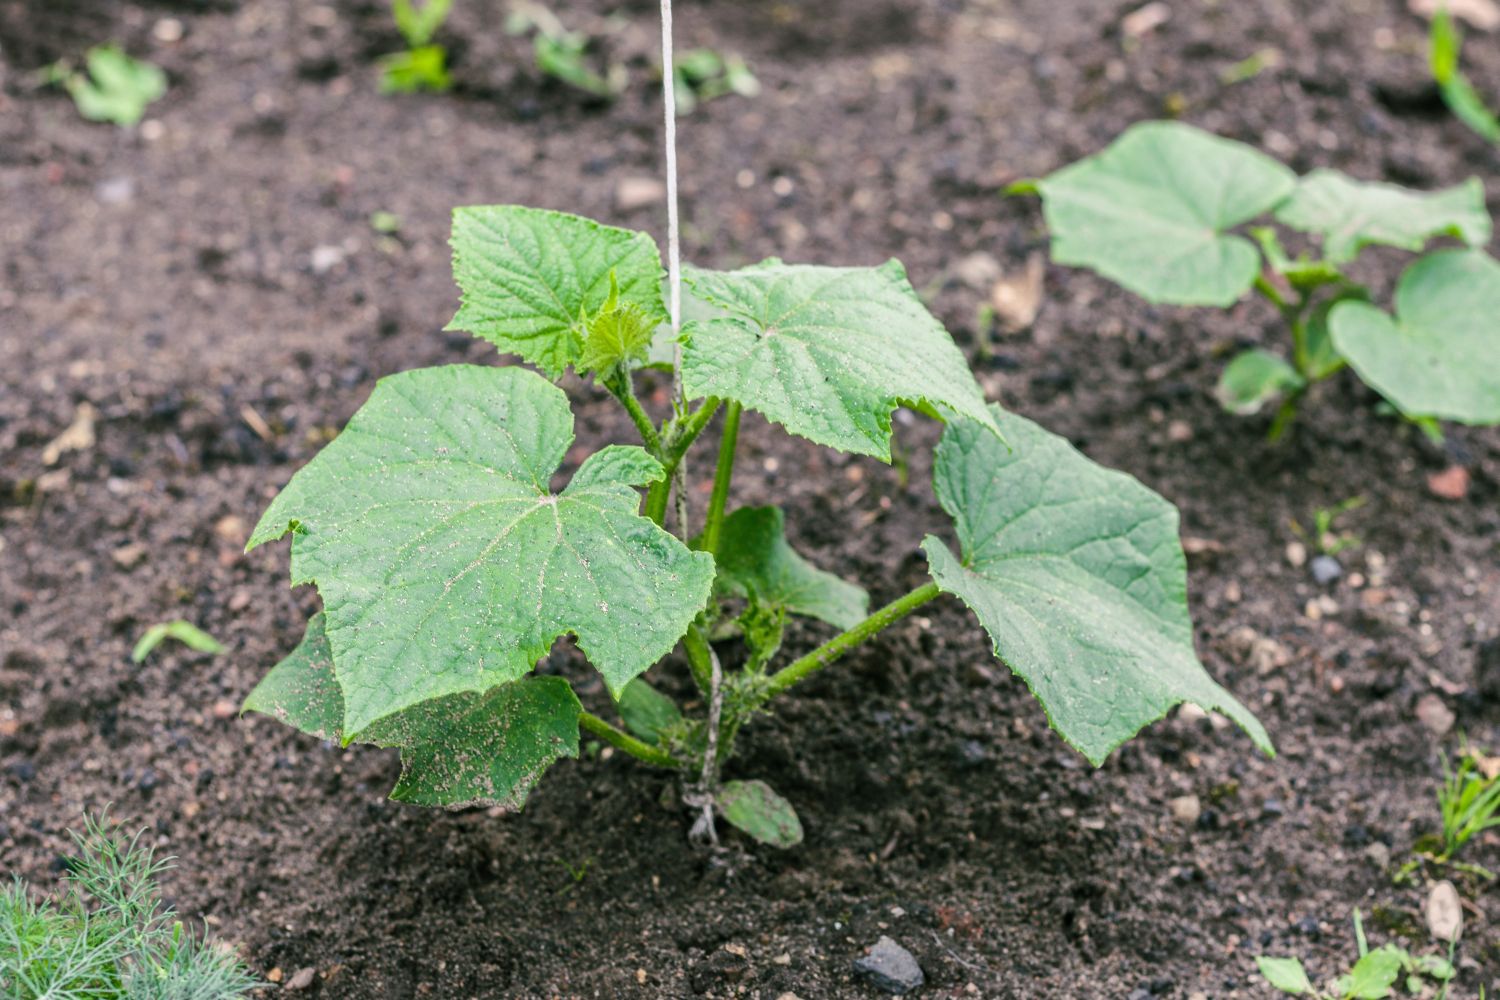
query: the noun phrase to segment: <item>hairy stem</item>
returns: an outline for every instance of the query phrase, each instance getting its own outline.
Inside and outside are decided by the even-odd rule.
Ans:
[[[704,528],[701,538],[701,549],[712,554],[717,554],[727,498],[731,482],[742,410],[742,404],[732,401],[727,406],[716,470]]]
[[[664,751],[634,737],[603,719],[588,712],[582,712],[579,717],[580,728],[618,749],[646,763],[659,767],[670,769],[680,769],[680,762]]]
[[[665,431],[664,453],[661,457],[667,474],[662,480],[652,485],[648,492],[645,509],[646,516],[660,526],[664,521],[675,475],[690,448],[715,415],[720,405],[720,399],[710,396],[694,411],[682,421],[671,424]]]
[[[694,623],[682,639],[683,647],[688,659],[692,676],[700,691],[706,695],[711,694],[713,653],[708,641],[699,627]]]
[[[606,386],[626,410],[637,429],[647,449],[654,456],[661,458],[661,441],[658,431],[636,396],[631,375],[622,365],[620,370],[612,377],[606,380]]]
[[[940,591],[936,582],[929,582],[876,611],[863,621],[771,675],[757,703],[757,707],[799,682],[818,670],[831,664],[884,629],[937,597]]]

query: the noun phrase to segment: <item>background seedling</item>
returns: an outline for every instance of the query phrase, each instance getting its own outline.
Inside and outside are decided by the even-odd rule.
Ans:
[[[1368,949],[1360,912],[1357,908],[1352,915],[1358,957],[1346,973],[1334,980],[1329,991],[1320,990],[1312,983],[1299,959],[1259,956],[1255,959],[1260,972],[1270,985],[1283,993],[1325,1000],[1382,1000],[1392,996],[1397,982],[1402,980],[1408,994],[1419,995],[1426,979],[1438,982],[1444,995],[1455,973],[1451,959],[1435,955],[1415,957],[1395,943],[1388,943],[1375,950]]]
[[[442,92],[451,88],[452,80],[447,68],[447,52],[445,46],[431,42],[451,11],[452,0],[392,0],[393,17],[407,47],[405,51],[386,55],[378,62],[381,69],[380,89],[385,93]]]
[[[142,663],[159,644],[168,638],[177,640],[195,651],[216,654],[223,653],[223,647],[213,637],[185,620],[178,620],[151,626],[140,638],[133,649],[131,656],[133,662]]]
[[[506,32],[513,35],[533,34],[534,55],[537,68],[545,74],[589,95],[604,100],[613,100],[624,91],[628,81],[625,66],[609,62],[602,72],[595,69],[594,60],[589,56],[590,40],[586,34],[567,30],[550,9],[538,3],[517,3],[506,19]]]
[[[700,48],[683,53],[676,61],[674,73],[678,115],[689,115],[700,102],[708,102],[732,93],[745,97],[756,97],[760,92],[760,83],[741,57],[707,48]]]
[[[140,121],[149,105],[163,97],[167,89],[167,77],[163,71],[150,63],[132,58],[115,45],[101,45],[90,49],[85,56],[84,71],[75,71],[65,63],[56,64],[45,71],[48,82],[62,85],[69,93],[82,116],[92,121],[109,122],[121,126],[132,126]]]
[[[1436,11],[1431,21],[1429,40],[1429,58],[1430,70],[1446,104],[1454,115],[1476,133],[1491,142],[1500,143],[1500,120],[1489,108],[1460,68],[1462,41],[1460,29],[1444,5]]]
[[[1360,544],[1359,537],[1348,532],[1338,532],[1334,530],[1336,520],[1345,514],[1363,507],[1367,499],[1361,495],[1346,499],[1330,508],[1319,508],[1314,512],[1312,533],[1308,533],[1299,522],[1294,519],[1290,522],[1293,532],[1304,541],[1312,545],[1319,554],[1335,556],[1349,548]]]
[[[1437,797],[1442,825],[1442,849],[1436,860],[1447,863],[1473,838],[1484,831],[1500,826],[1500,773],[1488,775],[1481,773],[1478,757],[1467,750],[1459,755],[1457,766],[1453,768],[1445,755],[1443,759],[1444,780],[1438,790]]]
[[[645,763],[679,772],[697,837],[715,839],[715,814],[758,841],[789,848],[804,836],[793,806],[762,781],[720,779],[742,727],[788,690],[946,592],[972,609],[1001,659],[1028,682],[1057,732],[1097,766],[1120,744],[1184,700],[1225,713],[1269,753],[1269,738],[1254,716],[1205,672],[1194,647],[1176,510],[1132,478],[1095,465],[1060,437],[986,402],[954,340],[923,304],[898,261],[868,268],[788,264],[775,258],[732,272],[680,267],[676,216],[674,88],[664,79],[669,218],[668,271],[651,236],[563,213],[516,206],[461,207],[453,216],[454,272],[463,300],[448,328],[471,332],[538,369],[449,365],[386,377],[336,440],[291,478],[252,532],[248,549],[291,535],[292,582],[317,585],[323,604],[298,647],[254,689],[244,705],[325,739],[401,748],[404,769],[392,797],[440,807],[486,802],[515,807],[556,759],[578,756],[582,731]],[[747,409],[813,443],[890,462],[893,411],[903,404],[946,424],[933,464],[934,487],[958,548],[931,534],[922,543],[931,578],[872,612],[866,591],[809,561],[790,546],[780,509],[730,505],[739,431]],[[641,444],[608,444],[583,459],[560,492],[551,485],[574,440],[569,398],[553,383],[570,374],[591,379],[622,406]],[[533,670],[564,634],[599,672],[624,728],[584,707],[566,676]],[[700,529],[694,524],[686,456],[722,412],[716,465]],[[782,654],[788,617],[817,619],[837,634],[801,656]],[[674,704],[644,676],[658,663],[698,689],[691,714]],[[671,409],[654,416],[637,396],[636,380],[671,374]],[[672,65],[669,3],[664,6],[663,65]]]
[[[73,833],[77,854],[69,860],[60,893],[39,900],[19,878],[0,890],[0,994],[10,1000],[174,1000],[192,998],[227,1000],[245,995],[258,985],[232,951],[198,939],[160,901],[159,875],[173,867],[171,858],[157,859],[138,834],[128,838],[103,817],[86,819],[83,833]]]
[[[1255,149],[1176,122],[1148,122],[1129,127],[1108,149],[1040,180],[1021,182],[1008,190],[1041,194],[1054,262],[1090,268],[1154,303],[1231,307],[1254,288],[1277,308],[1292,337],[1290,357],[1257,348],[1231,359],[1218,384],[1218,399],[1228,411],[1247,415],[1275,405],[1270,437],[1282,436],[1308,387],[1348,366],[1401,413],[1431,432],[1440,419],[1472,424],[1500,424],[1500,368],[1495,365],[1494,316],[1500,312],[1500,265],[1481,249],[1493,231],[1478,178],[1444,191],[1423,193],[1387,184],[1358,181],[1334,170],[1317,170],[1301,178]],[[1370,302],[1370,292],[1343,271],[1367,245],[1387,245],[1418,253],[1437,237],[1455,237],[1469,248],[1438,250],[1420,258],[1402,274],[1389,314]],[[1322,248],[1322,257],[1290,257],[1273,227],[1251,228],[1248,239],[1235,229],[1269,213],[1284,227],[1304,233]]]

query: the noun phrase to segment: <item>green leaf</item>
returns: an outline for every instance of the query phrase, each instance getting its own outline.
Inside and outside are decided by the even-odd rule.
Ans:
[[[1223,712],[1239,724],[1264,751],[1273,752],[1268,736],[1254,716],[1207,674],[1196,656],[1186,597],[1186,561],[1178,539],[1178,516],[1174,506],[1130,477],[1094,464],[1062,439],[1017,416],[995,411],[1011,450],[985,428],[966,421],[948,425],[937,452],[933,477],[939,500],[955,521],[962,558],[931,535],[922,543],[938,587],[963,599],[991,635],[997,656],[1026,681],[1061,736],[1098,766],[1115,748],[1182,701]]]
[[[718,793],[717,803],[726,821],[759,842],[780,848],[791,848],[803,841],[803,829],[794,808],[763,781],[727,781]]]
[[[1343,280],[1343,274],[1335,265],[1323,260],[1314,260],[1305,252],[1292,259],[1286,254],[1276,230],[1270,227],[1251,227],[1246,231],[1259,245],[1271,269],[1285,277],[1294,288],[1304,291],[1308,291]]]
[[[1261,349],[1251,349],[1238,354],[1224,369],[1216,389],[1217,400],[1225,410],[1238,415],[1251,415],[1261,410],[1265,404],[1285,394],[1299,390],[1307,383],[1291,364],[1281,357]]]
[[[1400,278],[1395,296],[1395,318],[1366,303],[1351,300],[1337,305],[1330,314],[1329,327],[1334,346],[1364,380],[1409,417],[1433,417],[1471,424],[1500,423],[1500,335],[1495,324],[1500,312],[1500,263],[1478,250],[1446,250],[1432,253],[1411,265]]]
[[[1256,960],[1260,972],[1271,986],[1285,993],[1296,995],[1314,994],[1314,988],[1307,976],[1301,962],[1295,958],[1277,958],[1258,956]]]
[[[712,557],[692,551],[638,513],[640,496],[632,487],[662,476],[662,468],[638,449],[609,448],[584,465],[569,488],[555,495],[547,484],[574,438],[566,394],[526,369],[450,366],[408,372],[383,379],[343,433],[294,477],[266,512],[249,541],[252,548],[294,529],[291,556],[293,584],[316,583],[324,599],[327,629],[345,702],[344,738],[360,737],[376,722],[432,698],[466,691],[481,692],[523,676],[564,633],[572,633],[614,693],[669,651],[708,599],[714,573]]]
[[[675,702],[658,691],[642,678],[637,677],[626,685],[617,702],[617,708],[626,726],[634,735],[655,745],[660,745],[662,732],[674,726],[682,720],[682,714]]]
[[[224,652],[224,647],[207,633],[185,620],[176,620],[171,622],[153,625],[140,638],[133,649],[131,656],[133,662],[142,663],[160,643],[169,638],[177,640],[195,651],[213,654],[218,654]]]
[[[1361,287],[1350,287],[1321,301],[1309,312],[1304,322],[1304,329],[1301,366],[1310,381],[1317,381],[1327,377],[1341,369],[1346,363],[1333,344],[1329,324],[1329,318],[1334,308],[1346,301],[1367,302],[1369,292]]]
[[[590,372],[606,377],[620,366],[637,367],[647,362],[655,333],[659,325],[658,318],[649,315],[636,304],[620,301],[616,277],[613,270],[610,275],[611,287],[610,296],[597,315],[584,318],[585,329],[583,349],[576,366],[580,372]]]
[[[382,72],[379,85],[381,93],[414,93],[422,91],[445,92],[452,87],[452,79],[447,68],[447,53],[442,45],[425,45],[382,57],[378,62]]]
[[[167,89],[167,77],[161,69],[149,63],[131,58],[116,46],[107,45],[91,48],[86,55],[87,76],[75,75],[66,79],[67,88],[82,116],[92,121],[105,121],[124,126],[134,125],[143,117],[146,107],[163,96]]]
[[[969,417],[994,428],[983,399],[964,358],[945,329],[921,303],[897,260],[874,268],[843,268],[785,264],[774,258],[732,273],[689,269],[685,276],[695,295],[718,308],[720,314],[697,322],[686,334],[683,377],[686,390],[695,397],[711,395],[741,402],[792,432],[821,444],[890,461],[891,413],[902,402]]]
[[[241,710],[260,713],[317,738],[341,743],[344,713],[343,696],[334,672],[332,654],[326,638],[324,613],[318,612],[309,620],[303,638],[295,648],[267,674],[245,699]]]
[[[1453,20],[1445,8],[1439,7],[1432,18],[1430,40],[1430,67],[1444,101],[1455,116],[1477,134],[1491,142],[1500,142],[1500,120],[1487,106],[1459,67],[1462,39]]]
[[[1277,220],[1287,226],[1321,236],[1326,257],[1336,264],[1353,260],[1363,246],[1374,244],[1388,245],[1415,252],[1423,249],[1429,239],[1449,235],[1475,246],[1487,243],[1493,227],[1485,205],[1483,185],[1476,177],[1443,191],[1421,192],[1390,184],[1360,182],[1338,171],[1325,169],[1312,172],[1301,180],[1295,192],[1276,212]]]
[[[564,756],[578,757],[580,703],[563,678],[543,676],[502,684],[486,692],[455,694],[433,700],[378,722],[361,737],[361,742],[401,749],[403,771],[391,798],[423,805],[452,807],[492,803],[520,809],[530,788],[549,765]],[[244,710],[262,713],[316,737],[343,742],[344,704],[325,630],[325,616],[321,612],[310,619],[304,638],[295,650],[266,676],[245,701]]]
[[[610,227],[574,215],[517,206],[480,206],[455,209],[453,227],[454,273],[463,295],[462,307],[447,328],[473,333],[534,364],[555,379],[583,356],[588,318],[598,315],[610,300],[612,284],[618,288],[617,302],[635,307],[653,325],[667,317],[661,298],[661,263],[655,243],[644,233]]]
[[[1248,146],[1176,122],[1147,122],[1130,127],[1105,151],[1057,171],[1037,183],[1052,236],[1052,258],[1059,263],[1090,268],[1152,302],[1229,306],[1252,286],[1261,262],[1253,244],[1226,231],[1272,209],[1295,189],[1296,177],[1289,169]]]
[[[1456,969],[1450,961],[1438,955],[1427,955],[1416,959],[1416,968],[1423,974],[1439,981],[1451,980],[1456,974]]]
[[[1402,972],[1405,956],[1403,950],[1388,944],[1361,957],[1354,965],[1348,974],[1335,981],[1335,990],[1340,996],[1356,1000],[1382,1000],[1390,996],[1390,991]]]
[[[867,617],[869,599],[865,590],[809,563],[787,543],[784,532],[784,514],[778,507],[739,508],[724,520],[717,559],[719,573],[716,589],[768,607],[780,606],[796,614],[813,617],[846,630]]]
[[[600,75],[591,68],[586,57],[587,37],[576,33],[552,34],[544,31],[538,33],[534,40],[534,54],[537,67],[544,73],[594,97],[610,100],[618,96],[623,89],[624,82],[621,68],[609,66],[608,76]]]
[[[447,17],[453,0],[425,0],[419,9],[411,0],[392,0],[393,13],[398,29],[410,48],[417,48],[426,45]]]

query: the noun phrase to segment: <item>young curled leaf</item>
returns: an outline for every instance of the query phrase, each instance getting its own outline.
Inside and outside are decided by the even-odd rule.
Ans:
[[[661,475],[661,468],[640,449],[608,448],[587,462],[561,494],[548,486],[573,439],[573,421],[564,392],[525,369],[449,365],[384,378],[342,434],[295,476],[267,511],[250,539],[250,548],[278,538],[298,522],[291,549],[293,583],[316,583],[324,601],[329,642],[344,700],[343,739],[364,738],[372,725],[431,699],[466,692],[484,692],[525,675],[562,634],[572,634],[614,693],[670,650],[708,600],[715,569],[710,555],[694,552],[640,514],[637,485]]]
[[[590,318],[598,317],[613,297],[615,308],[632,307],[652,328],[667,317],[661,296],[662,269],[657,247],[648,234],[606,226],[576,215],[517,206],[462,207],[453,212],[453,272],[463,294],[462,306],[447,329],[467,331],[492,342],[503,351],[517,354],[555,380],[583,357]]]
[[[585,330],[582,349],[576,368],[582,373],[592,373],[600,377],[607,377],[621,367],[634,368],[646,362],[659,322],[658,318],[647,314],[638,304],[620,300],[616,274],[612,271],[610,275],[610,296],[597,315],[582,319]]]

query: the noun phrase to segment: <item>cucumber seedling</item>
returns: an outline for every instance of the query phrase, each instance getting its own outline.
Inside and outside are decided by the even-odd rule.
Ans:
[[[384,56],[378,61],[381,70],[380,87],[381,93],[413,93],[423,91],[444,92],[451,88],[452,80],[447,67],[447,51],[445,47],[432,41],[451,11],[452,0],[392,0],[392,10],[396,25],[406,44],[406,50]]]
[[[290,534],[293,584],[316,584],[323,603],[299,646],[254,689],[245,706],[325,739],[400,747],[404,769],[392,797],[436,807],[488,803],[519,807],[540,775],[558,758],[578,756],[582,731],[647,764],[681,773],[696,837],[713,840],[716,815],[758,841],[784,847],[801,842],[804,828],[793,806],[760,779],[720,780],[741,728],[777,697],[943,594],[960,598],[989,633],[996,655],[1027,682],[1061,736],[1094,763],[1183,700],[1223,711],[1269,753],[1269,738],[1253,714],[1208,675],[1195,652],[1176,508],[1132,478],[1092,463],[1063,439],[986,401],[956,343],[920,301],[900,263],[844,268],[769,260],[734,271],[678,267],[673,89],[664,79],[670,265],[649,235],[562,213],[508,205],[458,208],[451,237],[462,304],[448,328],[472,333],[536,368],[447,365],[385,377],[338,437],[291,478],[252,532],[249,549]],[[731,505],[739,430],[746,410],[820,446],[891,461],[893,411],[903,405],[946,423],[934,464],[934,485],[958,548],[931,534],[922,543],[931,579],[872,611],[866,590],[811,562],[791,546],[780,507]],[[555,383],[571,372],[594,380],[627,414],[640,443],[607,445],[588,455],[554,488],[575,436],[569,398]],[[534,668],[565,635],[599,672],[614,706],[588,711],[565,676]],[[718,420],[717,460],[700,528],[692,529],[685,459]],[[815,649],[781,653],[790,617],[817,619],[838,632]],[[671,410],[651,414],[635,387],[648,367],[671,374]],[[698,694],[685,709],[646,679],[683,665]],[[670,3],[663,3],[663,65],[671,65]]]
[[[1352,178],[1324,168],[1302,177],[1252,147],[1175,122],[1154,121],[1133,125],[1105,150],[1038,180],[1020,181],[1010,192],[1040,194],[1054,262],[1091,269],[1152,303],[1232,307],[1253,289],[1277,307],[1291,335],[1290,357],[1256,348],[1232,358],[1218,382],[1218,399],[1229,412],[1248,415],[1280,400],[1269,434],[1273,440],[1283,435],[1308,387],[1348,366],[1401,413],[1436,437],[1439,420],[1484,425],[1500,423],[1500,328],[1500,265],[1481,249],[1491,238],[1492,224],[1478,178],[1432,194]],[[1364,247],[1379,244],[1419,253],[1436,237],[1454,237],[1467,247],[1439,249],[1419,258],[1401,275],[1390,312],[1371,303],[1371,293],[1344,272]],[[1265,216],[1321,245],[1321,256],[1288,256],[1275,227],[1235,228]]]

